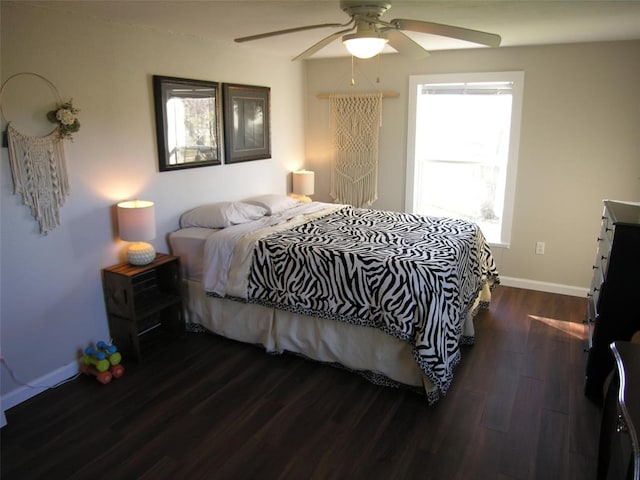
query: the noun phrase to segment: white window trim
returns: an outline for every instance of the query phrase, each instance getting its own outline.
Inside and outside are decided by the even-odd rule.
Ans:
[[[417,89],[418,85],[425,84],[465,82],[488,82],[509,81],[513,82],[513,96],[511,126],[508,163],[507,164],[504,207],[501,237],[503,241],[499,243],[491,243],[492,246],[497,246],[506,248],[510,247],[515,196],[520,137],[520,132],[524,91],[524,71],[506,71],[498,72],[410,75],[409,80],[409,89],[407,134],[407,160],[405,190],[405,211],[412,214],[415,210],[414,196],[416,176],[415,171],[416,118]]]

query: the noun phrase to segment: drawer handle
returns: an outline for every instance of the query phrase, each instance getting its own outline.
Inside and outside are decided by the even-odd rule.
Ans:
[[[599,268],[599,266],[597,265],[592,265],[592,269],[595,270]]]
[[[605,231],[609,232],[613,231],[613,228],[606,227],[605,230]]]
[[[606,256],[602,255],[601,258],[602,260],[606,260],[609,258]]]

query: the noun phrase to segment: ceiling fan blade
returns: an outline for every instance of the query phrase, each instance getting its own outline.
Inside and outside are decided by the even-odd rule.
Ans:
[[[348,33],[354,30],[354,27],[342,30],[334,33],[326,37],[315,44],[303,52],[292,59],[294,61],[307,58],[326,46],[330,43],[338,38],[344,34]]]
[[[386,33],[388,40],[388,44],[396,50],[402,55],[415,59],[420,59],[425,58],[430,55],[428,51],[423,48],[422,46],[400,31],[395,29],[388,29]]]
[[[275,31],[265,33],[242,37],[234,39],[234,41],[239,43],[256,40],[269,37],[286,34],[309,30],[321,28],[338,27],[343,27],[349,24],[329,23],[320,24],[298,27]]]
[[[459,27],[423,21],[406,19],[393,19],[390,24],[395,25],[398,29],[422,33],[431,34],[453,38],[493,47],[498,47],[501,41],[501,37],[495,34]]]

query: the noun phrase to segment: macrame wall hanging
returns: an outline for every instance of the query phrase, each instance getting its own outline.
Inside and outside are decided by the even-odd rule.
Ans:
[[[36,73],[24,72],[10,76],[2,85],[0,92],[0,113],[7,126],[8,151],[14,187],[14,194],[22,196],[23,203],[29,207],[40,228],[40,233],[45,235],[60,224],[60,209],[69,193],[69,186],[63,140],[79,130],[80,125],[77,118],[77,109],[73,108],[71,101],[63,102],[55,86],[46,78]],[[44,136],[31,136],[18,132],[6,118],[2,106],[2,97],[9,82],[17,77],[24,75],[34,76],[46,82],[56,97],[56,108],[47,113],[47,118],[58,125],[52,132]]]
[[[376,93],[348,94],[329,94],[331,109],[331,129],[334,154],[331,171],[331,189],[330,194],[337,203],[344,203],[359,207],[369,207],[377,198],[378,158],[378,141],[382,110],[382,92]]]

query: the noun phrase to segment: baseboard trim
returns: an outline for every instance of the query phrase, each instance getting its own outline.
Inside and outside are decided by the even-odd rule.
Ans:
[[[500,276],[500,281],[501,285],[532,290],[579,297],[586,297],[589,290],[588,288],[538,281],[511,277]]]
[[[21,385],[16,389],[4,395],[0,398],[0,402],[2,415],[2,420],[6,423],[6,418],[4,418],[4,412],[9,409],[51,388],[54,388],[62,382],[71,378],[79,373],[79,367],[77,362],[73,362],[58,368],[58,369],[32,381],[27,385]]]

